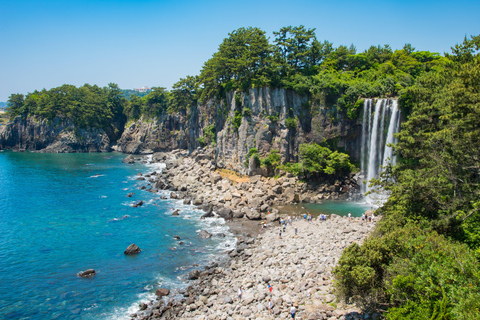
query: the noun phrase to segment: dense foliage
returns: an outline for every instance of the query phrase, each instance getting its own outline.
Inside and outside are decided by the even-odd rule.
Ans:
[[[333,151],[328,148],[313,143],[311,144],[301,144],[299,148],[300,160],[296,163],[288,163],[281,166],[278,168],[302,177],[315,177],[323,175],[328,175],[343,176],[355,170],[355,166],[349,162],[349,155],[337,151]]]
[[[312,104],[322,104],[336,107],[351,119],[358,118],[359,101],[362,97],[397,96],[407,87],[413,84],[415,78],[422,74],[439,68],[447,60],[438,54],[425,51],[416,51],[410,44],[406,44],[403,49],[393,51],[388,45],[380,46],[372,46],[364,52],[358,53],[353,45],[335,47],[327,41],[321,42],[317,40],[314,29],[308,29],[303,26],[296,27],[288,26],[274,33],[274,42],[270,43],[264,32],[257,28],[241,28],[229,34],[219,47],[218,51],[205,64],[198,78],[200,90],[196,90],[197,97],[202,101],[211,98],[223,98],[225,93],[232,90],[246,91],[251,88],[268,86],[290,88],[302,95],[308,95]]]
[[[135,120],[141,117],[151,118],[167,113],[188,113],[190,109],[200,101],[204,102],[208,99],[224,99],[226,93],[234,90],[246,92],[249,88],[264,87],[281,87],[294,90],[301,95],[308,95],[311,106],[326,105],[332,107],[351,119],[357,119],[364,97],[393,96],[401,94],[418,76],[441,67],[447,59],[435,53],[424,51],[417,51],[408,44],[402,49],[393,51],[388,45],[380,46],[373,46],[361,53],[356,53],[356,48],[352,45],[348,47],[342,45],[335,47],[328,41],[318,41],[314,29],[288,26],[273,33],[274,38],[271,42],[265,32],[257,28],[240,28],[230,33],[219,46],[218,50],[204,65],[198,76],[187,76],[175,83],[170,91],[160,87],[153,88],[147,93],[137,93],[131,90],[120,91],[117,86],[101,88],[87,84],[78,88],[70,85],[29,93],[25,98],[21,95],[12,95],[8,101],[11,117],[22,114],[38,115],[50,119],[58,115],[70,117],[80,126],[106,126],[114,114],[122,113],[130,120]],[[248,106],[240,106],[232,121],[234,130],[238,129],[243,117],[248,117]],[[106,107],[107,92],[118,95],[120,106]],[[288,118],[285,125],[293,130],[297,124],[295,118]]]
[[[95,85],[86,84],[80,88],[70,85],[63,85],[59,87],[48,90],[36,91],[25,96],[21,94],[12,94],[7,102],[9,115],[11,119],[16,116],[21,115],[36,115],[44,118],[48,120],[52,120],[57,117],[66,117],[70,119],[77,125],[82,128],[91,127],[106,128],[110,128],[115,121],[122,122],[124,108],[127,104],[127,100],[122,96],[122,92],[117,85],[112,83],[107,87],[101,88]]]
[[[437,72],[422,74],[414,84],[405,90],[400,99],[403,110],[409,114],[398,136],[399,141],[395,148],[402,160],[394,167],[388,167],[384,174],[373,183],[381,186],[391,194],[384,206],[378,210],[383,216],[374,235],[361,246],[353,245],[345,251],[336,270],[338,291],[341,296],[350,297],[371,305],[386,304],[391,307],[387,315],[388,319],[471,319],[480,318],[480,278],[478,261],[480,254],[480,68],[480,35],[454,47],[452,54],[447,55],[448,60]]]

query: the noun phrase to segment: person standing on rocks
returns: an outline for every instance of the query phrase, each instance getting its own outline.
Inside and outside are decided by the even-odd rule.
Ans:
[[[243,292],[241,287],[239,287],[238,292],[238,298],[241,303],[242,300],[242,296]]]
[[[294,228],[295,235],[297,235],[297,227]]]
[[[290,310],[291,315],[292,319],[295,319],[296,309],[293,305],[292,308]]]
[[[279,239],[283,238],[282,237],[282,231],[280,228],[279,235]]]
[[[273,307],[273,300],[272,302],[271,298],[268,299],[269,302],[268,307],[269,311],[272,315],[274,314]]]
[[[270,284],[268,284],[268,288],[270,297],[272,296],[272,292],[273,288]]]
[[[350,223],[351,219],[351,212],[349,212],[348,215],[348,220]]]

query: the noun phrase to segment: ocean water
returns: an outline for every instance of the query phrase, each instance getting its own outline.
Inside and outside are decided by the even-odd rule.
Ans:
[[[128,319],[128,315],[137,310],[139,302],[153,299],[155,290],[160,286],[172,289],[185,287],[184,276],[198,263],[198,268],[219,259],[227,248],[234,245],[235,240],[222,219],[200,219],[202,212],[177,200],[161,200],[160,196],[168,192],[153,194],[139,188],[148,182],[136,180],[136,174],[162,170],[159,164],[122,164],[123,155],[115,153],[109,154],[48,154],[0,152],[0,319]],[[221,232],[227,234],[227,238],[200,239],[196,233],[203,229],[215,234]],[[137,256],[126,256],[122,253],[131,242],[137,244],[143,251]],[[76,273],[91,268],[97,271],[96,277],[87,279],[78,277]],[[132,208],[132,203],[142,200],[146,203],[142,207]],[[184,244],[180,245],[172,236],[179,235]],[[172,216],[173,209],[180,209],[180,216]],[[131,192],[136,194],[131,198],[125,197]]]

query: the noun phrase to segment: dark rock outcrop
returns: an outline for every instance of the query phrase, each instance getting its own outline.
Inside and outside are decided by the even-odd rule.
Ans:
[[[130,255],[137,254],[141,252],[141,250],[137,245],[133,244],[127,247],[127,248],[124,252],[125,255]]]
[[[84,271],[79,273],[78,276],[86,278],[91,277],[93,277],[96,273],[97,272],[93,269],[88,269]]]

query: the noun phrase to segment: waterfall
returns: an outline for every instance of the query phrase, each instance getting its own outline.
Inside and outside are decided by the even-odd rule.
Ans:
[[[393,135],[399,131],[400,127],[400,113],[397,101],[389,99],[378,99],[373,109],[373,99],[365,99],[364,106],[362,124],[361,158],[360,161],[361,169],[367,183],[363,186],[362,191],[367,192],[371,190],[367,182],[374,178],[378,178],[381,172],[381,167],[390,163],[395,164],[396,159],[393,155],[393,149],[387,145],[397,142]],[[374,205],[382,204],[386,199],[385,195],[379,195],[372,194],[366,197],[366,201]],[[388,126],[387,132],[385,134],[385,128]]]

